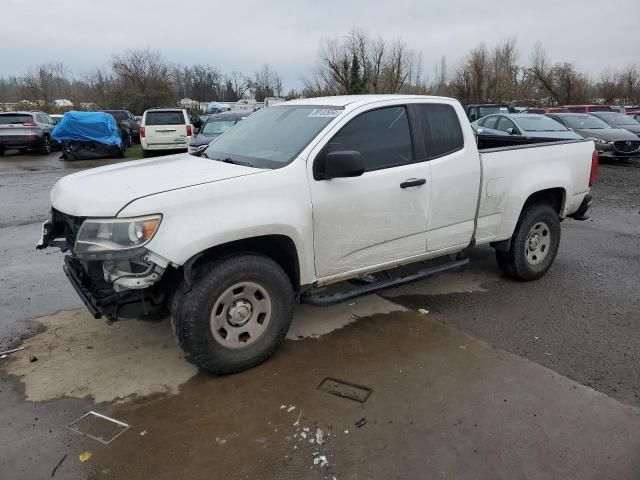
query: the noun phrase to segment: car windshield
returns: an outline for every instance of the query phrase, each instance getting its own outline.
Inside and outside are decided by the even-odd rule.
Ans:
[[[619,126],[625,125],[633,125],[637,126],[639,123],[629,116],[621,113],[607,112],[605,113],[600,113],[599,118],[603,119],[607,124]]]
[[[105,113],[108,113],[115,117],[116,120],[121,121],[126,120],[129,118],[127,113],[122,111],[105,111]]]
[[[478,107],[479,114],[479,118],[489,115],[493,114],[502,113],[507,113],[508,111],[508,107],[494,106],[489,106],[487,107]]]
[[[263,168],[278,168],[292,161],[318,133],[343,111],[343,107],[300,105],[279,105],[263,109],[241,121],[235,127],[213,141],[204,152],[207,157],[219,160],[240,163]]]
[[[517,117],[517,122],[525,131],[534,132],[568,131],[568,129],[558,122],[550,118],[542,116],[524,115]]]
[[[33,122],[33,117],[28,114],[0,114],[0,124],[18,124],[30,122]]]
[[[202,134],[214,135],[223,133],[230,128],[236,124],[236,120],[209,120],[204,126],[201,131]]]
[[[570,116],[562,117],[565,121],[571,128],[576,129],[605,129],[610,128],[606,123],[599,119],[593,116],[587,115],[582,115],[578,116]]]

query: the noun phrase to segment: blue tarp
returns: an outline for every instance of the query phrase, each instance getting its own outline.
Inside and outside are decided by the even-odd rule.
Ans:
[[[215,102],[210,102],[207,107],[207,113],[216,113],[223,112],[229,110],[229,108],[224,106],[219,103],[214,101]]]
[[[106,145],[120,145],[122,143],[118,126],[114,117],[110,114],[102,112],[88,112],[70,111],[65,113],[61,120],[55,127],[52,133],[53,138],[59,141],[94,141]]]

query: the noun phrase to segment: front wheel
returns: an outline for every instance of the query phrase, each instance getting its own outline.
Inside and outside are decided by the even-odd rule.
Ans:
[[[551,206],[543,204],[533,204],[525,208],[519,219],[512,237],[509,249],[505,251],[495,251],[499,267],[510,277],[522,281],[534,280],[543,276],[549,269],[553,263],[559,247],[561,232],[560,221],[557,213]]]
[[[294,292],[289,278],[282,268],[270,258],[255,254],[243,254],[204,264],[199,270],[189,291],[182,293],[182,288],[174,297],[172,308],[172,323],[177,340],[192,362],[209,372],[220,375],[236,373],[256,366],[270,357],[283,340],[291,323],[294,306]]]

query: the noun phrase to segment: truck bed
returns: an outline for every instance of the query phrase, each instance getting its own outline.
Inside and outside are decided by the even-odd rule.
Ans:
[[[548,190],[561,194],[563,199],[559,214],[562,218],[577,211],[584,197],[589,191],[589,182],[594,142],[589,140],[568,140],[548,142],[521,144],[491,148],[480,149],[480,156],[482,172],[482,183],[479,195],[476,233],[475,238],[477,243],[486,243],[510,238],[525,203],[532,193]]]

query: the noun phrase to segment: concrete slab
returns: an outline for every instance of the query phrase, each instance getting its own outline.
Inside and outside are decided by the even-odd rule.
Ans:
[[[519,357],[495,349],[444,324],[438,313],[422,315],[373,298],[386,313],[373,313],[353,320],[350,310],[334,315],[348,324],[325,335],[286,342],[276,355],[262,366],[238,375],[217,378],[202,373],[190,377],[177,387],[179,395],[160,393],[129,396],[125,402],[108,401],[91,408],[128,423],[133,427],[108,447],[60,430],[57,448],[47,447],[46,462],[23,464],[21,452],[45,450],[46,438],[29,437],[13,442],[15,426],[0,449],[0,472],[10,464],[13,471],[31,474],[14,478],[38,478],[48,472],[62,455],[69,454],[68,464],[59,470],[55,478],[189,478],[368,479],[372,478],[583,479],[596,478],[637,479],[640,474],[640,411]],[[149,339],[167,324],[122,323],[108,341],[120,340],[123,353],[114,364],[105,351],[91,358],[74,350],[91,336],[70,320],[58,324],[50,319],[50,331],[69,346],[69,356],[63,364],[43,358],[26,370],[23,358],[0,364],[5,374],[24,385],[28,396],[34,380],[43,381],[52,367],[66,371],[66,385],[54,400],[32,403],[46,419],[59,413],[61,405],[79,407],[66,396],[88,379],[82,372],[108,371],[114,390],[131,383],[140,351],[156,360],[165,355],[169,360],[146,362],[144,368],[148,382],[167,383],[175,370],[184,368],[172,347]],[[315,388],[327,375],[371,387],[375,391],[365,405],[330,395]],[[94,454],[88,462],[80,464],[77,455],[87,449]],[[3,425],[12,414],[13,406],[0,412]],[[319,427],[326,442],[318,446],[315,433]],[[329,465],[313,464],[318,456],[324,456]],[[367,423],[359,429],[354,424],[364,417]],[[363,309],[372,307],[368,299],[361,299]],[[52,354],[58,359],[64,351],[53,349]]]

